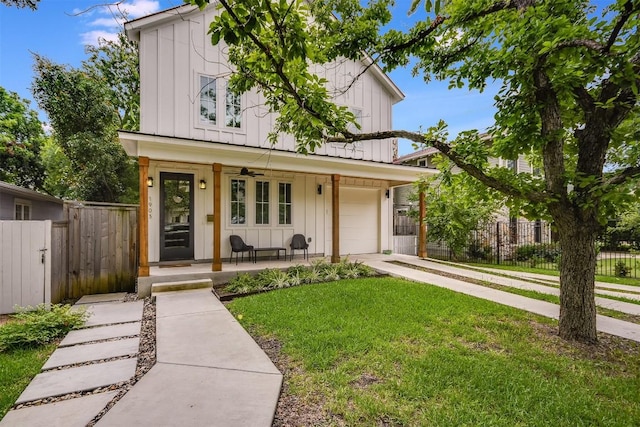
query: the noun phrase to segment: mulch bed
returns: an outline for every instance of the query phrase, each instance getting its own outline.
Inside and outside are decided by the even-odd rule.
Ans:
[[[273,338],[267,338],[252,334],[253,338],[267,355],[283,375],[283,383],[272,427],[278,427],[337,426],[344,425],[338,417],[328,414],[322,404],[321,400],[316,402],[306,401],[298,396],[291,394],[288,385],[290,380],[293,375],[303,375],[302,369],[291,362],[289,358],[282,353],[281,349],[282,345],[279,341]]]

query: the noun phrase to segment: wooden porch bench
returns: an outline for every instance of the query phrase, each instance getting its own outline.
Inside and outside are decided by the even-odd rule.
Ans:
[[[255,264],[257,261],[257,252],[261,251],[276,252],[277,254],[277,258],[279,261],[280,257],[280,251],[284,251],[284,258],[286,261],[286,248],[282,247],[266,247],[262,248],[254,248],[253,251],[253,260]]]

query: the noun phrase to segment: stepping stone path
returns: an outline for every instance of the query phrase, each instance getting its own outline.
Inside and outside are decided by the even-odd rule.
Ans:
[[[42,372],[35,377],[19,397],[16,403],[23,406],[8,412],[0,422],[0,427],[19,426],[84,426],[116,396],[117,392],[108,391],[76,397],[80,393],[128,381],[135,376],[140,338],[141,323],[143,312],[143,301],[124,302],[125,294],[92,295],[81,298],[75,306],[79,308],[84,306],[90,315],[83,328],[69,333],[42,368]],[[68,394],[75,395],[71,398],[44,404],[38,404],[40,400],[55,397],[63,397]]]

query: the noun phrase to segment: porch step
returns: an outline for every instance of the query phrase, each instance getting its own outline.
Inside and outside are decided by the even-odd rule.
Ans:
[[[210,279],[195,279],[193,280],[189,280],[169,282],[155,283],[151,284],[151,291],[152,295],[162,292],[178,291],[183,290],[188,290],[206,288],[213,288],[213,281]]]

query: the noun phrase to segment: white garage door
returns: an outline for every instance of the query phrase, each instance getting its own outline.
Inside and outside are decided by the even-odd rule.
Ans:
[[[379,238],[380,230],[379,219],[380,203],[378,190],[357,188],[340,188],[340,249],[341,255],[375,253],[379,252]]]

